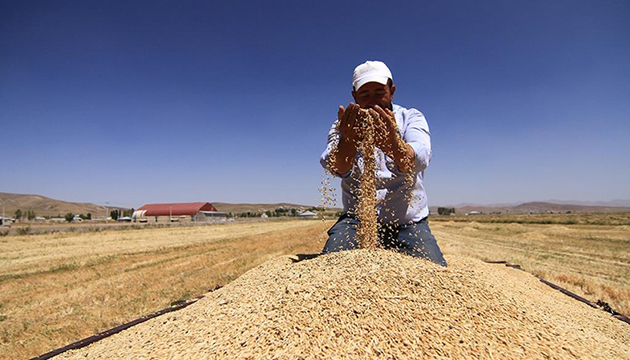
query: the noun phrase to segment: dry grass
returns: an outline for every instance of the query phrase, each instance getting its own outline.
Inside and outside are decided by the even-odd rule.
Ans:
[[[431,220],[440,221],[469,222],[473,221],[487,223],[509,223],[532,224],[554,224],[577,225],[630,225],[630,213],[625,212],[599,212],[595,213],[583,212],[576,212],[572,213],[527,214],[494,214],[472,215],[468,216],[464,215],[434,216]]]
[[[331,225],[316,221],[287,221],[244,224],[234,224],[197,227],[107,231],[96,233],[58,233],[46,235],[8,236],[0,239],[0,359],[26,359],[164,308],[179,300],[189,299],[204,293],[218,284],[226,284],[247,270],[279,255],[317,252],[322,248],[326,228]]]
[[[469,222],[453,221],[435,221],[431,223],[432,229],[444,253],[464,255],[485,260],[504,260],[514,264],[519,264],[526,271],[564,287],[594,302],[600,299],[610,304],[613,309],[625,315],[630,315],[630,227],[625,224],[630,222],[630,214],[571,214],[528,217],[468,217]]]

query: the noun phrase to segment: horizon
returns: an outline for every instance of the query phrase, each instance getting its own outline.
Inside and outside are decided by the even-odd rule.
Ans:
[[[382,60],[391,68],[397,89],[394,103],[423,111],[431,129],[433,158],[424,175],[429,207],[462,204],[515,204],[545,199],[581,202],[609,202],[630,200],[630,141],[630,82],[630,3],[611,0],[538,0],[522,3],[493,0],[426,3],[395,2],[378,9],[359,1],[327,1],[315,3],[165,1],[56,2],[11,0],[0,2],[0,111],[3,163],[0,191],[44,196],[70,202],[108,203],[129,208],[148,203],[191,202],[208,199],[226,203],[272,203],[321,204],[320,185],[326,178],[318,161],[339,105],[350,103],[352,69],[366,60]],[[377,28],[367,28],[364,19],[372,19],[375,10],[388,22]],[[337,178],[337,206],[342,207]]]
[[[429,206],[433,208],[442,207],[452,207],[457,208],[478,206],[479,207],[515,207],[521,205],[537,203],[572,206],[617,207],[625,208],[630,206],[630,199],[618,199],[611,201],[595,201],[595,202],[552,199],[546,200],[534,200],[522,202],[510,203],[469,203],[447,204],[433,204]],[[0,192],[0,196],[3,194],[22,196],[35,196],[44,197],[56,201],[66,202],[78,204],[88,204],[110,208],[129,209],[133,208],[136,209],[147,204],[158,204],[162,202],[144,203],[140,205],[130,207],[113,204],[101,204],[82,201],[77,202],[54,198],[40,194],[20,194]],[[207,202],[212,204],[241,205],[271,205],[284,204],[308,207],[320,207],[322,204],[309,204],[295,203],[283,201],[279,201],[270,203],[259,203],[243,202],[235,203],[220,201],[195,201],[198,202]],[[341,209],[341,207],[324,207],[331,209]],[[183,203],[176,201],[172,203]],[[5,199],[0,197],[0,201]]]

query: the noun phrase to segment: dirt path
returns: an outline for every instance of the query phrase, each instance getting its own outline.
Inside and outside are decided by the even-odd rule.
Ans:
[[[530,274],[500,265],[492,265],[461,256],[446,256],[450,267],[446,269],[425,261],[383,250],[356,250],[327,255],[295,263],[289,256],[279,257],[251,270],[223,288],[207,294],[205,298],[187,308],[151,320],[85,348],[59,355],[56,359],[112,359],[116,358],[161,359],[253,358],[304,359],[327,358],[352,359],[379,358],[414,359],[630,359],[630,326],[600,311],[578,302],[543,284]]]

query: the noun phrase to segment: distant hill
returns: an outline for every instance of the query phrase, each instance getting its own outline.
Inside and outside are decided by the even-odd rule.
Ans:
[[[24,215],[28,209],[34,211],[36,216],[63,216],[67,213],[72,213],[78,215],[91,213],[94,218],[104,217],[108,210],[123,209],[119,207],[113,206],[107,207],[90,203],[80,203],[68,202],[54,199],[39,195],[27,194],[22,194],[4,193],[0,192],[0,200],[5,201],[5,213],[7,217],[13,217],[16,210],[20,209]]]
[[[94,218],[105,216],[105,212],[117,209],[122,210],[126,210],[126,208],[114,206],[109,206],[99,205],[91,203],[77,203],[54,199],[40,195],[28,194],[17,194],[0,192],[0,200],[5,201],[5,213],[7,217],[12,217],[17,209],[21,210],[24,215],[27,210],[33,210],[37,216],[63,216],[67,213],[80,214],[84,214],[91,213]],[[264,212],[268,210],[274,210],[280,207],[286,207],[299,209],[302,208],[306,209],[312,207],[307,205],[302,205],[287,203],[265,204],[236,204],[217,202],[209,202],[216,207],[218,211],[229,213],[260,212]],[[0,217],[2,208],[0,203]]]
[[[582,213],[591,212],[595,213],[612,212],[630,212],[630,207],[624,206],[610,206],[588,205],[563,204],[547,202],[529,202],[515,205],[483,205],[465,204],[454,206],[448,206],[456,208],[456,214],[464,214],[472,211],[476,211],[487,214],[491,213],[516,214],[539,213],[565,213],[569,212],[576,213]],[[437,213],[437,207],[431,207],[431,213]]]
[[[617,207],[630,207],[630,199],[618,199],[610,201],[570,201],[550,199],[543,202],[558,204],[580,205],[591,206],[596,206]]]
[[[17,209],[21,210],[23,214],[28,210],[34,211],[37,216],[63,216],[67,213],[80,214],[86,214],[91,213],[94,218],[103,217],[106,211],[106,206],[89,203],[77,203],[54,199],[39,195],[6,193],[0,192],[0,200],[5,201],[5,212],[7,217],[12,217]],[[548,202],[529,202],[516,205],[482,205],[466,204],[446,207],[454,207],[457,214],[463,214],[473,211],[478,211],[484,213],[506,213],[517,214],[532,213],[601,212],[630,212],[630,207],[624,206],[608,206],[563,204]],[[256,212],[264,212],[282,207],[307,209],[313,206],[288,203],[260,204],[211,202],[220,212],[233,213]],[[126,210],[126,208],[115,206],[107,206],[108,211],[115,209]],[[430,208],[433,214],[437,214],[438,205]],[[328,209],[334,212],[341,209]]]

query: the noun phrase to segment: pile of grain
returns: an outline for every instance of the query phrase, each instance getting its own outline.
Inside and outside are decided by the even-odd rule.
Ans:
[[[379,358],[406,359],[630,359],[630,327],[600,311],[573,300],[541,283],[534,277],[518,270],[459,257],[449,257],[449,269],[427,261],[384,250],[354,250],[325,255],[294,263],[290,257],[281,257],[257,267],[226,286],[185,309],[156,318],[87,347],[60,355],[59,359],[172,359],[245,358],[311,359],[318,358],[354,359]]]

